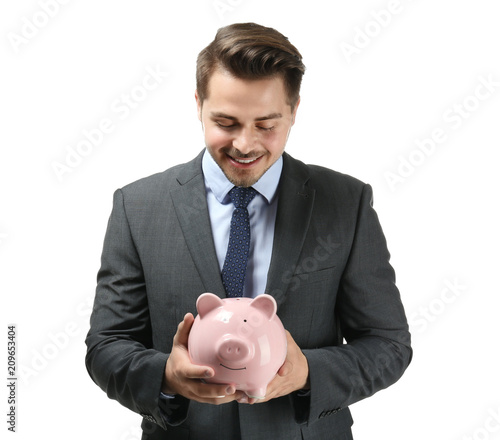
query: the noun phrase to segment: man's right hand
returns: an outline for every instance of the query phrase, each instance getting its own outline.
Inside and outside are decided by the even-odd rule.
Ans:
[[[189,399],[204,403],[220,404],[244,398],[245,394],[241,391],[236,391],[234,385],[230,385],[210,384],[202,382],[203,379],[209,379],[215,374],[213,369],[207,366],[201,366],[193,364],[190,359],[188,352],[188,339],[190,331],[194,321],[194,317],[190,312],[184,316],[184,320],[179,325],[176,333],[173,339],[173,345],[171,353],[167,361],[165,371],[162,388],[162,392],[166,394],[179,394]]]

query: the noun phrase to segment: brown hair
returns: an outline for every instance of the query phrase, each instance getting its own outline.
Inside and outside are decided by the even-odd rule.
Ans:
[[[199,99],[203,102],[208,96],[208,85],[210,77],[217,68],[221,68],[238,78],[245,79],[259,79],[276,76],[282,76],[289,104],[294,108],[299,98],[301,81],[305,70],[301,54],[289,41],[284,35],[272,28],[266,27],[253,23],[241,23],[227,26],[219,29],[213,42],[200,52],[197,59],[196,84]]]

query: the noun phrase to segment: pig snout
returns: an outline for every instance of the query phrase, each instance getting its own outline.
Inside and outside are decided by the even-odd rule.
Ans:
[[[222,338],[217,345],[217,354],[224,367],[236,369],[239,367],[243,367],[251,358],[253,354],[253,346],[243,339],[232,336],[230,337]]]

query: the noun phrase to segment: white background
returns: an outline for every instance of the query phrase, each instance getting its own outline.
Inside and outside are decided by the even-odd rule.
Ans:
[[[84,367],[85,337],[106,224],[114,190],[134,180],[193,158],[204,146],[194,102],[195,59],[199,51],[212,40],[218,27],[234,22],[253,21],[279,29],[300,49],[307,67],[297,121],[286,150],[305,162],[325,165],[370,183],[374,189],[374,203],[385,231],[413,335],[414,359],[403,378],[394,386],[352,406],[355,439],[500,439],[499,332],[499,249],[498,168],[500,97],[500,5],[495,1],[434,0],[318,1],[221,0],[217,11],[213,1],[69,0],[45,13],[41,1],[2,2],[0,17],[0,93],[1,113],[0,207],[1,326],[6,351],[8,323],[17,324],[20,377],[18,387],[18,438],[84,439],[139,440],[139,417],[108,398],[90,379]],[[58,177],[53,164],[67,164],[69,153],[106,118],[114,128]],[[169,75],[144,95],[138,90],[149,69],[157,69]],[[118,101],[133,90],[141,100],[129,113],[117,112]],[[431,137],[437,128],[440,142],[424,154],[415,143]],[[4,384],[0,399],[7,412],[7,389]],[[5,378],[7,373],[6,353],[0,359]],[[8,432],[5,411],[0,430]],[[490,81],[490,91],[479,84]]]

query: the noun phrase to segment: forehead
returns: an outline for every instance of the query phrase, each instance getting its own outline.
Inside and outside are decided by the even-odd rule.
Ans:
[[[210,79],[208,85],[208,92],[203,106],[209,105],[212,110],[218,111],[229,114],[236,112],[248,113],[255,112],[264,114],[277,113],[286,113],[286,107],[291,112],[287,100],[283,79],[280,77],[271,77],[262,79],[250,80],[237,78],[225,71],[215,70]]]

